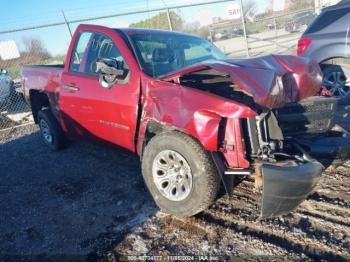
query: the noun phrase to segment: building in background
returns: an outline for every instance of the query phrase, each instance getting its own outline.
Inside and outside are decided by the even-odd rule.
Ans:
[[[282,11],[285,9],[286,5],[286,0],[273,0],[272,4],[273,8],[274,13],[275,12]]]
[[[3,61],[8,60],[15,59],[20,57],[20,54],[16,44],[14,40],[10,40],[8,41],[1,41],[0,44],[0,59]]]

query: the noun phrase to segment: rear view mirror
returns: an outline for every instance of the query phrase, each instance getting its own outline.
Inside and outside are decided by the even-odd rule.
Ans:
[[[104,58],[98,58],[95,63],[96,72],[95,70],[95,72],[99,74],[99,82],[101,86],[108,89],[119,80],[123,79],[127,76],[128,70],[123,68],[123,67],[122,63],[114,59]]]

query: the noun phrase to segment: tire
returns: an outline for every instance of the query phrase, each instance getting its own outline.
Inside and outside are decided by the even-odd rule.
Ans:
[[[180,132],[173,131],[159,134],[152,138],[145,148],[142,159],[142,175],[149,190],[159,208],[166,213],[181,217],[185,217],[192,216],[208,208],[216,199],[220,186],[220,178],[212,159],[198,142],[194,139]],[[164,179],[168,176],[168,184],[165,188],[167,181],[159,183],[157,179]],[[175,173],[176,180],[180,176],[180,181],[174,182],[175,177],[171,178]],[[164,173],[158,169],[160,168],[168,171]],[[186,191],[183,190],[185,187],[181,187],[181,184],[186,185]],[[177,186],[175,195],[172,189]],[[171,160],[170,154],[173,154],[173,160]],[[176,165],[178,168],[178,172],[176,172]]]
[[[61,149],[66,145],[66,141],[64,133],[56,118],[55,118],[50,109],[44,109],[39,111],[37,116],[38,118],[38,123],[40,128],[41,134],[45,144],[51,149],[54,151],[57,151]]]
[[[335,59],[327,62],[321,65],[323,74],[323,79],[322,86],[326,87],[338,100],[338,104],[350,104],[350,60],[342,59]]]

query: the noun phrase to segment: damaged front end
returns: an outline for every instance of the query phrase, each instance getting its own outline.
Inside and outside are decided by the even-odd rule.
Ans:
[[[235,177],[240,176],[254,176],[256,189],[262,193],[262,199],[260,217],[263,218],[274,217],[286,214],[296,209],[301,202],[306,199],[315,187],[320,179],[324,168],[322,164],[309,155],[310,154],[291,137],[285,137],[273,110],[266,110],[255,117],[243,118],[239,120],[239,127],[232,128],[231,121],[227,120],[225,133],[231,133],[230,131],[234,129],[236,136],[240,137],[234,143],[230,142],[230,135],[226,135],[222,138],[225,141],[219,153],[212,153],[213,158],[223,182],[225,189],[230,196],[233,193]],[[236,156],[238,160],[236,163],[229,160],[232,155]],[[240,150],[240,146],[244,154],[242,157],[236,154]],[[245,159],[249,164],[242,168],[244,161]],[[233,168],[232,163],[237,166]],[[236,152],[232,149],[235,148]]]
[[[242,125],[245,131],[245,139],[248,141],[247,146],[247,156],[254,162],[256,185],[259,189],[262,189],[262,197],[261,216],[262,218],[278,216],[288,213],[294,210],[312,191],[318,182],[324,169],[323,165],[314,159],[299,145],[295,142],[293,138],[285,138],[276,118],[272,111],[267,111],[254,118],[249,118],[242,121]]]
[[[230,104],[251,109],[255,116],[234,112],[227,106],[215,111],[220,117],[218,132],[218,148],[207,150],[211,153],[227,192],[232,193],[235,176],[248,176],[255,175],[255,185],[262,193],[262,205],[260,217],[264,218],[282,215],[294,210],[313,190],[320,178],[324,167],[314,157],[315,151],[328,151],[320,146],[320,138],[326,136],[334,126],[334,120],[336,108],[336,102],[333,98],[319,97],[322,77],[320,68],[316,62],[308,59],[289,56],[271,56],[240,60],[210,61],[174,72],[164,77],[163,80],[173,84],[202,91],[213,94],[215,98],[220,97],[224,98],[222,102],[210,105],[209,112],[214,105],[217,110],[219,105]],[[208,96],[208,101],[200,101],[208,104],[211,100]]]

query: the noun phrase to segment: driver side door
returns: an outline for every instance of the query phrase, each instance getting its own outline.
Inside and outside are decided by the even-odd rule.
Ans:
[[[117,46],[109,36],[99,32],[93,32],[83,31],[77,38],[72,55],[68,71],[65,71],[62,76],[62,86],[60,94],[60,101],[61,117],[65,131],[73,136],[95,142],[109,142],[123,147],[132,151],[134,150],[134,136],[136,128],[137,108],[139,96],[139,87],[133,83],[137,82],[130,79],[130,70]],[[128,72],[125,78],[115,83],[109,88],[103,88],[99,82],[99,77],[95,70],[95,61],[99,58],[112,58],[118,60]]]

